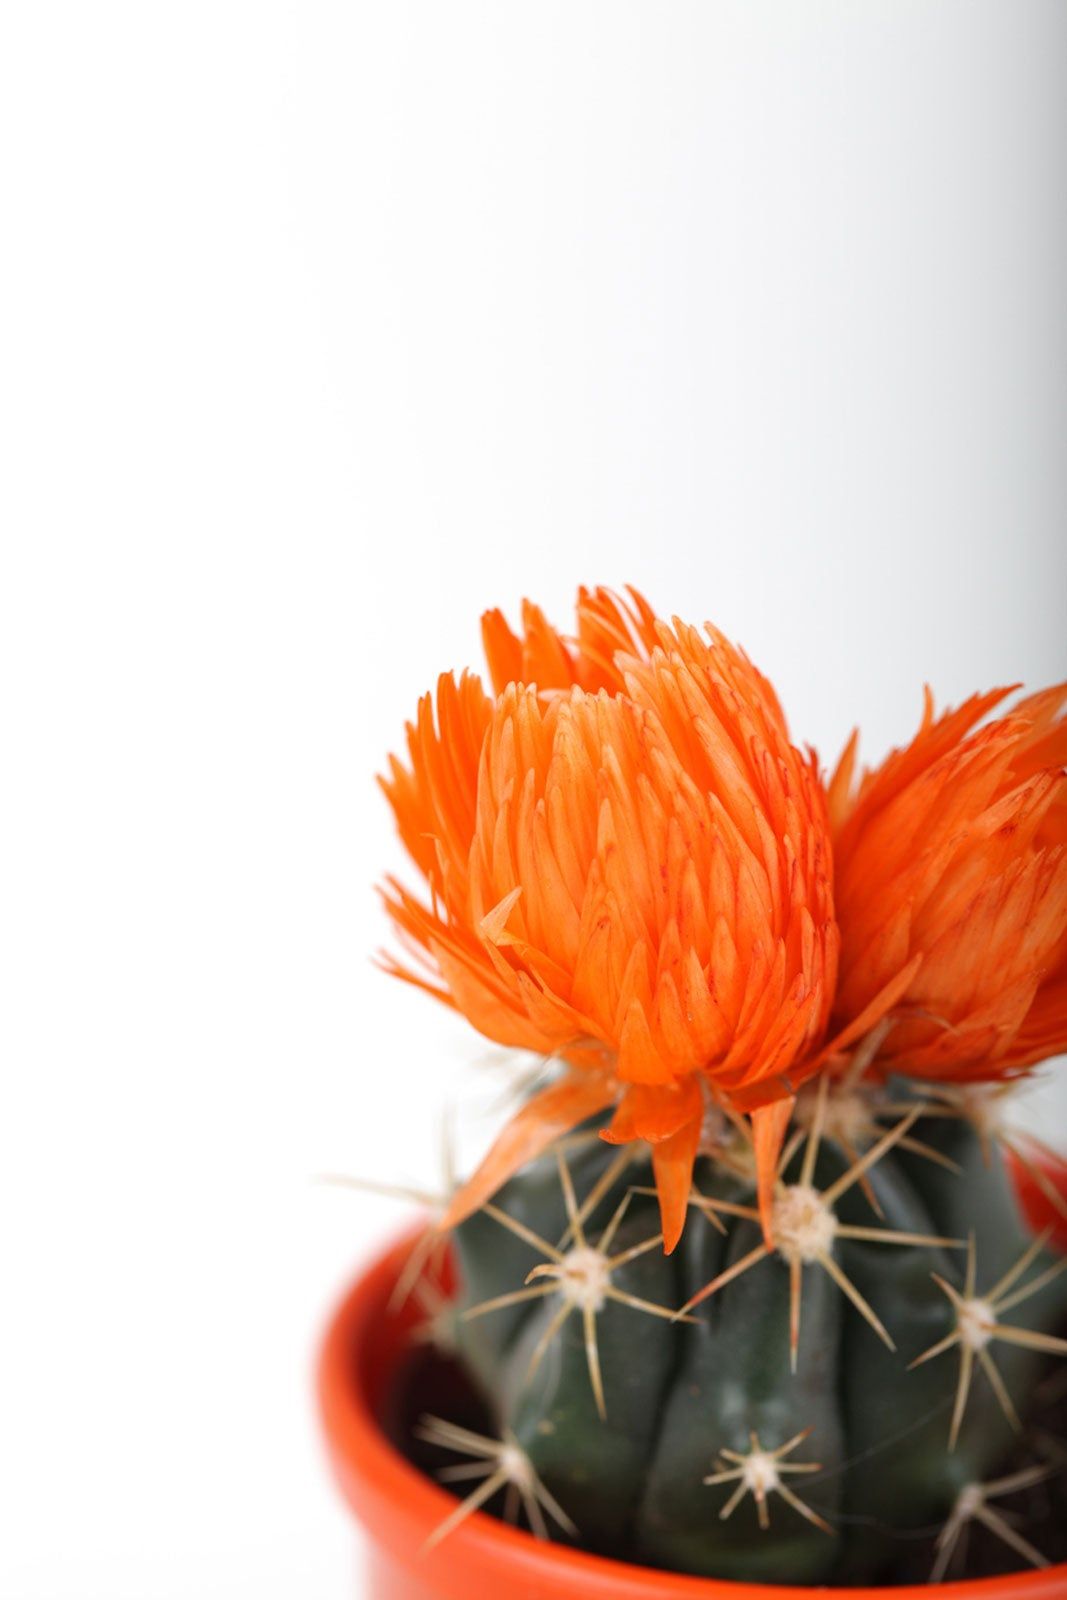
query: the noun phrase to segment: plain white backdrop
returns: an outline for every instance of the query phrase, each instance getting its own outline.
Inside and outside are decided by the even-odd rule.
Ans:
[[[857,720],[872,760],[914,728],[924,679],[945,703],[1002,680],[1041,685],[1064,675],[1067,477],[1067,11],[1059,0],[784,0],[301,3],[35,4],[8,4],[0,28],[0,445],[4,569],[0,593],[3,1110],[0,1126],[0,1594],[11,1600],[149,1600],[358,1595],[355,1534],[325,1474],[311,1398],[312,1357],[324,1315],[356,1265],[401,1218],[393,1206],[312,1186],[324,1167],[398,1179],[433,1176],[440,1107],[483,1043],[369,964],[387,932],[371,886],[399,857],[373,776],[438,669],[477,662],[479,611],[532,594],[564,621],[577,582],[639,583],[658,607],[719,622],[777,681],[796,733],[831,759]],[[1049,1132],[1067,1100],[1054,1090],[1031,1115]]]

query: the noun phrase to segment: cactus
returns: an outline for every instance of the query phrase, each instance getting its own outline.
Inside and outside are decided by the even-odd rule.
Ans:
[[[562,636],[528,605],[519,636],[493,611],[483,621],[492,693],[475,676],[443,677],[408,729],[408,762],[394,758],[383,786],[428,897],[389,880],[384,897],[409,956],[386,967],[462,1012],[484,1035],[553,1063],[548,1082],[529,1093],[472,1176],[440,1202],[439,1228],[453,1237],[460,1295],[442,1305],[427,1243],[401,1282],[428,1308],[428,1331],[458,1356],[495,1434],[428,1416],[418,1437],[447,1456],[446,1481],[477,1483],[435,1537],[480,1505],[526,1515],[535,1532],[664,1569],[744,1580],[837,1584],[947,1575],[972,1522],[1003,1543],[1012,1562],[1043,1562],[1032,1525],[997,1506],[1003,1495],[1046,1493],[1051,1464],[1016,1443],[1048,1357],[1067,1354],[1067,1267],[1022,1225],[1002,1157],[1022,1158],[1062,1214],[1067,1208],[1003,1118],[1004,1096],[1042,1060],[1067,1050],[1067,685],[1039,694],[992,718],[1007,690],[980,695],[936,719],[929,701],[915,739],[856,781],[854,738],[830,778],[792,743],[774,690],[718,632],[662,622],[640,596],[581,591],[575,637]],[[931,1527],[941,1531],[921,1573],[913,1558]]]
[[[673,1256],[662,1253],[650,1161],[638,1158],[624,1168],[594,1132],[534,1162],[454,1232],[461,1289],[454,1311],[455,1347],[488,1407],[523,1449],[537,1476],[577,1525],[583,1547],[677,1571],[747,1580],[829,1583],[874,1581],[893,1571],[902,1535],[948,1519],[963,1488],[987,1480],[1007,1456],[1047,1350],[1067,1350],[1055,1333],[1067,1316],[1067,1276],[1022,1226],[999,1154],[987,1164],[969,1121],[899,1118],[878,1142],[885,1147],[864,1171],[830,1138],[809,1135],[784,1168],[780,1211],[808,1203],[818,1236],[832,1214],[837,1234],[826,1246],[833,1272],[813,1261],[801,1266],[798,1301],[784,1247],[738,1271],[762,1245],[743,1143],[698,1160],[689,1223]],[[1008,1276],[1013,1297],[1004,1337],[986,1338],[947,1290],[981,1306],[983,1292]],[[961,1348],[978,1363],[972,1382],[960,1384]],[[924,1360],[963,1327],[965,1339]],[[836,1193],[830,1213],[809,1197]],[[691,1305],[684,1321],[660,1313]],[[791,1321],[799,1304],[799,1335],[793,1348]]]

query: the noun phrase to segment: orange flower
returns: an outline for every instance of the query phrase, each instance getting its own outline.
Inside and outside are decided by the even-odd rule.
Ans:
[[[856,737],[852,738],[830,786],[830,807],[835,826],[836,906],[843,939],[836,1016],[850,1018],[913,955],[922,957],[879,1053],[878,1067],[943,1081],[980,1081],[1010,1076],[1067,1047],[1067,774],[1067,723],[1059,714],[1067,697],[1067,684],[1024,700],[1013,713],[976,727],[1006,696],[1006,689],[979,696],[936,720],[928,693],[922,727],[908,747],[894,752],[852,792]]]
[[[623,675],[615,657],[649,653],[657,644],[657,618],[644,597],[631,588],[627,602],[606,589],[590,591],[583,587],[578,590],[577,635],[573,640],[564,639],[548,622],[540,608],[526,599],[522,606],[523,636],[515,636],[499,609],[486,612],[482,620],[482,638],[494,691],[500,695],[510,683],[536,684],[541,691],[577,686],[592,693],[604,688],[613,693],[624,690]]]
[[[391,965],[459,1009],[489,1038],[562,1058],[566,1075],[526,1104],[501,1136],[449,1215],[458,1221],[559,1134],[612,1105],[616,1113],[606,1138],[651,1142],[668,1249],[681,1232],[702,1122],[709,1100],[753,1114],[766,1196],[794,1088],[817,1067],[834,989],[838,939],[833,913],[828,819],[813,758],[793,748],[774,692],[746,658],[716,632],[664,625],[637,594],[627,603],[600,591],[579,594],[578,637],[565,641],[528,605],[521,639],[493,612],[483,623],[496,701],[471,677],[439,681],[436,723],[428,696],[408,732],[409,765],[394,760],[385,787],[409,851],[431,886],[429,904],[392,882],[385,901],[405,940],[430,964],[423,974]]]

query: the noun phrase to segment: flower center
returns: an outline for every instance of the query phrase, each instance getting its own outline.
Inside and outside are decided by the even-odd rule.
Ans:
[[[838,1224],[832,1209],[815,1189],[808,1185],[798,1184],[787,1187],[776,1196],[773,1205],[772,1223],[774,1240],[779,1254],[788,1262],[809,1263],[831,1252]]]

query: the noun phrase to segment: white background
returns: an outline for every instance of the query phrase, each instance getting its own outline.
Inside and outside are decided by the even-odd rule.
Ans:
[[[437,669],[476,661],[479,610],[532,593],[564,621],[576,582],[638,582],[660,608],[718,621],[777,680],[796,732],[831,758],[856,720],[872,759],[914,728],[924,678],[946,702],[998,681],[1062,677],[1067,397],[1067,11],[1059,0],[556,2],[44,4],[7,5],[0,28],[0,383],[4,566],[0,595],[3,1100],[0,1128],[0,1594],[13,1600],[354,1595],[355,1535],[324,1470],[310,1395],[313,1350],[327,1308],[361,1258],[399,1219],[393,1206],[312,1186],[323,1167],[394,1178],[431,1175],[440,1105],[482,1042],[369,965],[387,934],[371,885],[398,857],[372,776]]]

